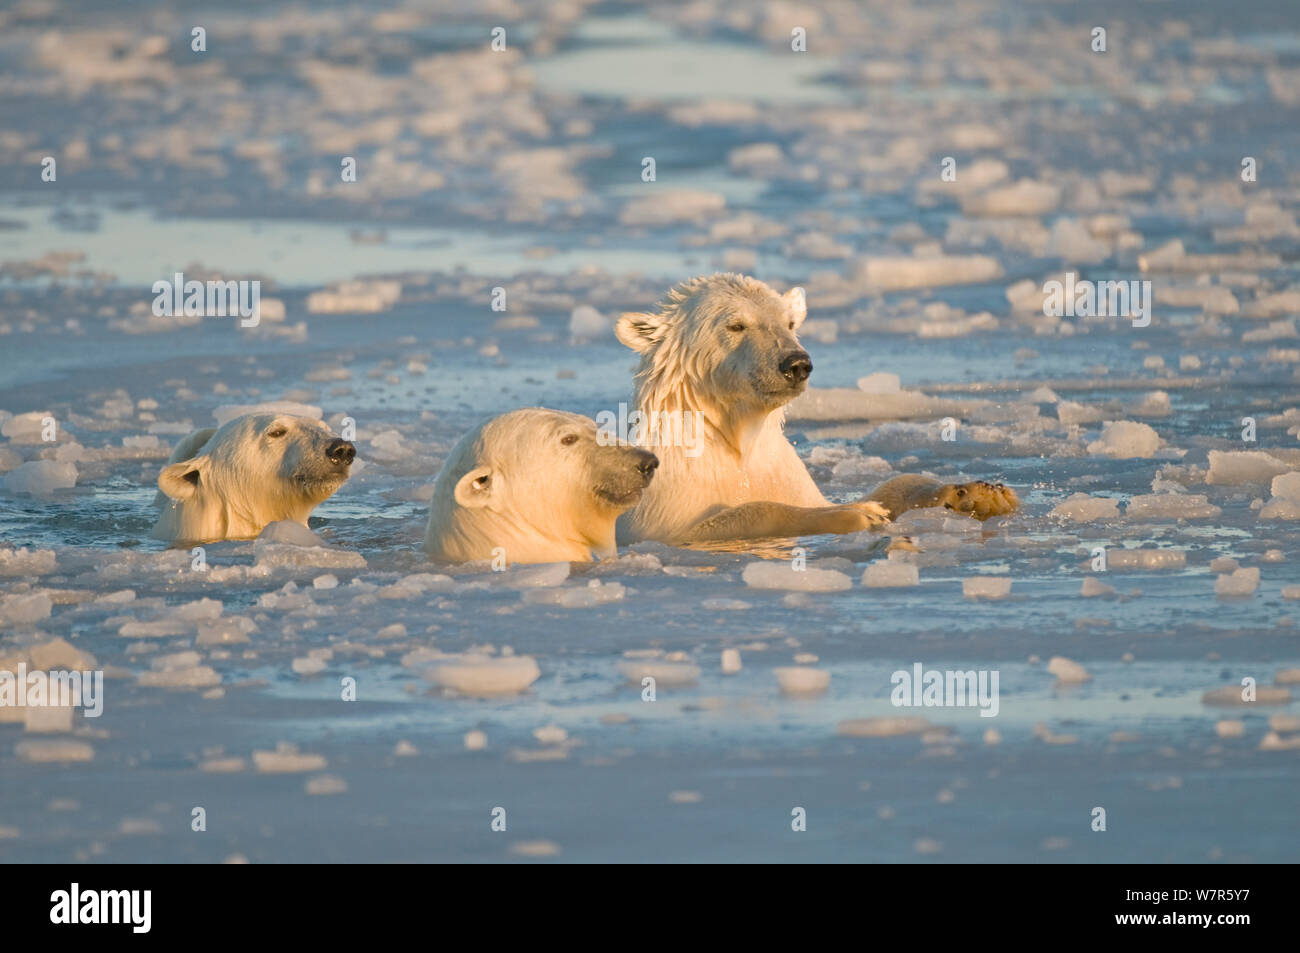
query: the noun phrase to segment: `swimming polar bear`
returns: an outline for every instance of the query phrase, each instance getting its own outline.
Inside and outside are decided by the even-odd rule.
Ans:
[[[798,342],[797,331],[807,315],[804,290],[796,287],[782,296],[756,279],[730,273],[694,278],[673,288],[654,313],[625,313],[616,324],[617,339],[642,356],[635,380],[635,408],[645,420],[663,423],[642,432],[693,432],[688,447],[680,440],[642,441],[662,460],[659,476],[620,526],[620,540],[653,539],[672,544],[850,532],[877,527],[913,507],[943,505],[982,519],[1016,509],[1016,493],[1000,484],[945,485],[921,476],[899,476],[879,486],[866,500],[834,505],[824,497],[783,431],[785,406],[805,389],[813,368],[811,358]]]
[[[309,513],[347,481],[356,452],[354,445],[334,435],[323,423],[312,418],[267,412],[255,412],[233,418],[220,427],[199,429],[180,441],[159,476],[156,503],[163,507],[151,536],[177,545],[254,538],[271,522],[289,520],[306,525]]]
[[[456,443],[436,479],[426,532],[425,549],[432,558],[445,561],[474,561],[503,556],[508,563],[579,562],[615,555],[615,526],[618,515],[637,503],[659,463],[655,454],[627,445],[602,445],[593,420],[575,414],[540,408],[519,409],[479,424]]]

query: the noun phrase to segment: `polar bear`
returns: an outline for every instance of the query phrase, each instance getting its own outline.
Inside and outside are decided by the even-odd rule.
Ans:
[[[151,535],[177,545],[254,538],[272,521],[290,520],[306,525],[309,513],[347,481],[356,452],[353,444],[334,435],[323,423],[312,418],[267,412],[254,412],[233,418],[220,427],[197,430],[179,442],[159,476],[156,503],[163,508]]]
[[[886,482],[864,500],[841,505],[827,501],[783,432],[785,406],[805,389],[812,370],[811,358],[798,341],[797,331],[807,315],[804,290],[796,287],[782,296],[757,279],[734,274],[717,274],[688,280],[672,289],[654,313],[625,313],[616,324],[617,339],[642,356],[635,381],[635,407],[645,419],[664,420],[657,432],[690,433],[690,422],[669,419],[691,414],[696,432],[691,441],[641,441],[661,457],[660,474],[619,528],[621,540],[652,539],[674,544],[850,532],[877,527],[912,507],[945,505],[983,519],[1016,508],[1015,492],[999,484],[944,485],[920,476],[902,476]]]
[[[501,553],[509,563],[580,562],[615,555],[615,527],[618,516],[637,503],[660,462],[654,454],[630,445],[601,440],[593,420],[576,414],[535,407],[516,410],[481,423],[456,442],[436,479],[426,532],[425,549],[433,559],[456,562],[491,559]]]

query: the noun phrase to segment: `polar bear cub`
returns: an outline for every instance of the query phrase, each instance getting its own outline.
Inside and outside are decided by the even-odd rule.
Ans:
[[[541,408],[527,408],[509,412],[480,424],[456,442],[436,479],[424,547],[434,559],[449,561],[487,560],[502,556],[509,563],[586,561],[615,554],[615,526],[618,515],[636,504],[659,464],[656,456],[648,451],[599,438],[595,422],[580,415]]]
[[[322,423],[312,418],[267,412],[254,412],[233,418],[220,427],[200,429],[181,440],[158,477],[160,514],[151,535],[177,545],[254,538],[272,521],[290,520],[306,525],[309,513],[347,481],[356,451],[353,444],[336,436]]]

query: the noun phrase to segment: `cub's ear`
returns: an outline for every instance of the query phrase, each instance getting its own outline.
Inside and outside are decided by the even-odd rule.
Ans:
[[[784,297],[796,330],[801,325],[806,317],[807,311],[805,291],[802,287],[793,287]]]
[[[454,490],[454,498],[459,505],[468,508],[486,507],[491,501],[496,479],[490,467],[478,467],[467,473],[459,479]]]
[[[159,489],[172,500],[184,501],[193,497],[200,487],[207,464],[205,457],[197,457],[167,466],[161,470],[158,480]]]
[[[630,312],[622,315],[616,323],[615,330],[618,340],[626,346],[639,353],[643,353],[649,350],[662,338],[666,328],[660,316],[655,314]]]

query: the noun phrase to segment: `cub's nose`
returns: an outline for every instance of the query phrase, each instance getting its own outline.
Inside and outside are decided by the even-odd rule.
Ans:
[[[636,452],[636,468],[648,482],[653,475],[659,464],[659,460],[655,454],[639,449]]]
[[[779,366],[780,371],[786,379],[792,383],[800,383],[805,381],[810,377],[813,367],[810,356],[805,352],[801,350],[786,355],[782,360]]]
[[[325,452],[327,457],[336,464],[349,467],[356,455],[356,449],[353,444],[340,438],[335,438],[328,446]]]

